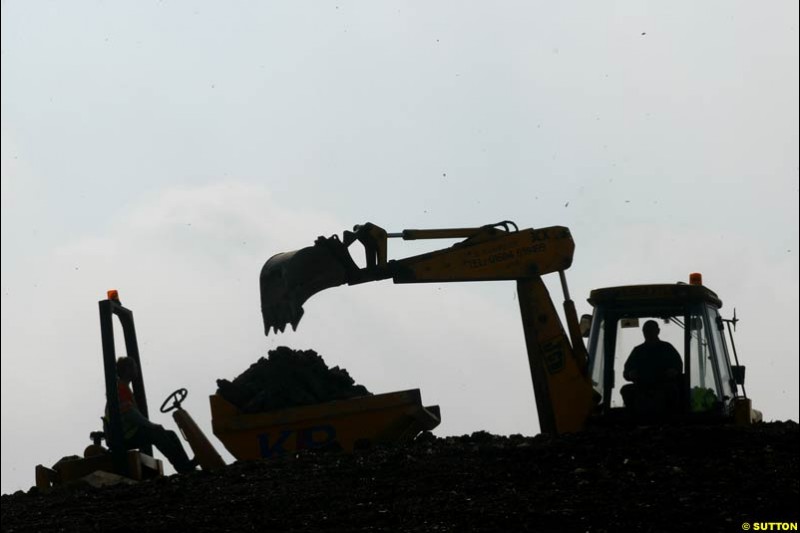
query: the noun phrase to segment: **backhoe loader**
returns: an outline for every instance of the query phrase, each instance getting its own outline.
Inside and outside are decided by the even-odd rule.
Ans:
[[[504,280],[515,281],[541,432],[557,434],[580,431],[593,423],[653,421],[625,405],[620,396],[622,365],[632,344],[629,328],[638,328],[640,319],[652,319],[662,322],[661,331],[675,344],[682,358],[679,412],[657,413],[659,420],[684,422],[734,419],[744,424],[761,419],[758,411],[753,410],[744,390],[744,367],[731,361],[725,339],[725,326],[733,343],[730,327],[737,321],[722,319],[719,313],[722,303],[715,293],[703,285],[700,274],[690,275],[690,283],[623,286],[592,290],[589,300],[595,311],[579,320],[568,290],[565,272],[571,265],[575,246],[569,228],[559,226],[521,230],[511,221],[469,228],[406,230],[392,234],[371,223],[359,225],[341,236],[319,237],[313,246],[273,256],[263,266],[260,277],[261,304],[265,333],[283,332],[288,324],[295,329],[303,316],[303,304],[313,295],[330,287],[390,279],[395,283],[431,283]],[[446,248],[397,260],[388,260],[387,250],[389,238],[411,239],[462,239]],[[564,296],[565,329],[541,277],[558,272]],[[357,241],[365,248],[365,266],[360,268],[350,254],[350,246]],[[588,352],[582,337],[588,336]]]

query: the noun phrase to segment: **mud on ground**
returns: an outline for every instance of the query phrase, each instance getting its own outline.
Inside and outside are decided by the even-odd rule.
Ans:
[[[499,437],[484,433],[442,439],[425,434],[408,446],[376,448],[351,455],[303,453],[284,459],[236,463],[214,474],[202,472],[104,489],[62,488],[45,495],[33,491],[2,496],[2,531],[199,531],[601,531],[743,531],[742,522],[798,521],[798,424],[778,421],[747,428],[726,426],[652,427],[622,430],[600,429],[567,436]]]

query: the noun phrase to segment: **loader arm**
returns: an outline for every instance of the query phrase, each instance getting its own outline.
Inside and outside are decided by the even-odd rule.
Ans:
[[[274,256],[264,266],[261,273],[261,296],[265,333],[284,330],[288,323],[295,329],[303,315],[302,305],[310,296],[327,288],[345,284],[352,285],[391,278],[396,283],[429,283],[508,280],[516,282],[526,344],[541,430],[547,433],[575,432],[583,428],[592,410],[592,387],[586,371],[587,359],[574,306],[569,296],[563,271],[570,267],[574,251],[574,243],[567,228],[558,226],[536,229],[517,230],[513,223],[503,223],[475,228],[410,230],[388,235],[381,227],[368,223],[345,233],[341,240],[337,237],[319,237],[312,247]],[[443,249],[398,260],[387,260],[387,238],[419,239],[464,238],[460,242]],[[566,334],[553,302],[541,277],[552,272],[559,272],[565,296],[564,308],[570,334]],[[359,269],[348,250],[355,241],[362,242],[366,255],[366,266]]]

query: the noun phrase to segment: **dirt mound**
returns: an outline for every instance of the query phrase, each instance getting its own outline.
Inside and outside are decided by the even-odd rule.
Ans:
[[[478,431],[470,436],[438,438],[426,433],[408,446],[378,447],[351,455],[304,452],[286,458],[236,463],[216,473],[199,472],[113,488],[58,489],[46,495],[33,490],[2,497],[2,531],[16,531],[368,531],[742,531],[744,522],[755,531],[754,523],[799,521],[798,423],[782,421],[743,428],[730,426],[650,427],[623,430],[597,429],[567,436],[501,437]]]
[[[245,413],[255,413],[368,395],[369,391],[363,385],[357,385],[346,370],[338,367],[329,368],[321,356],[312,350],[293,350],[287,347],[279,347],[268,352],[268,358],[261,358],[231,382],[224,379],[217,380],[218,393]]]

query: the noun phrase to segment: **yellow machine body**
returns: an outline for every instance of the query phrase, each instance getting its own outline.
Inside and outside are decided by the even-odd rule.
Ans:
[[[278,457],[287,453],[310,449],[330,449],[348,452],[374,444],[403,442],[413,439],[422,431],[434,429],[440,422],[438,406],[423,407],[419,390],[415,389],[291,408],[256,414],[243,414],[233,405],[219,395],[210,396],[213,432],[231,454],[238,460],[248,460]]]
[[[187,411],[183,409],[176,409],[173,413],[173,418],[181,431],[184,438],[190,445],[202,469],[206,471],[212,471],[220,469],[224,467],[225,463],[214,447]]]

